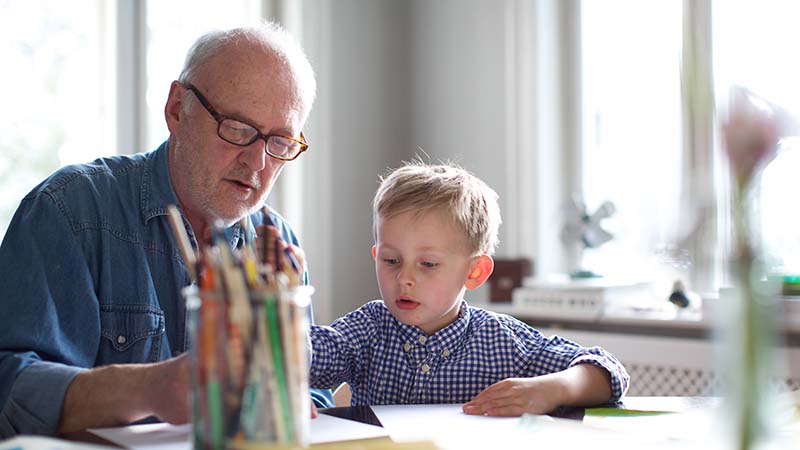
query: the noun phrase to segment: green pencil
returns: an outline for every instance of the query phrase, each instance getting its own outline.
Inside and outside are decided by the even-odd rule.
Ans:
[[[278,395],[282,412],[287,442],[293,442],[293,430],[291,424],[291,410],[289,401],[287,388],[286,373],[283,362],[283,356],[277,308],[277,297],[271,296],[265,301],[266,309],[266,314],[271,347],[275,370],[275,374],[277,381]]]

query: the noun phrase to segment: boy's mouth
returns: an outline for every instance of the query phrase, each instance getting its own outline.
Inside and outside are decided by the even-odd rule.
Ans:
[[[399,309],[406,310],[411,310],[416,308],[421,304],[411,299],[400,297],[395,302]]]

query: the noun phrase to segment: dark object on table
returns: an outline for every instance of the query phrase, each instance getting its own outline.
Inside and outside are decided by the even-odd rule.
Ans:
[[[322,408],[318,410],[319,413],[367,424],[383,427],[381,423],[370,406],[366,405],[357,405],[359,406],[340,407]],[[581,421],[584,417],[585,407],[561,406],[547,415],[552,417],[575,420]],[[606,404],[601,406],[614,407],[621,407],[623,404],[619,403]]]
[[[522,257],[517,259],[496,259],[494,265],[494,271],[489,279],[490,293],[489,299],[493,302],[510,302],[512,299],[512,292],[514,288],[521,286],[524,278],[533,274],[533,263],[529,260]]]
[[[676,280],[673,285],[672,292],[669,297],[668,300],[680,308],[685,308],[689,306],[689,299],[685,291],[685,286],[680,280]]]
[[[369,405],[360,405],[358,406],[322,408],[318,410],[319,413],[341,418],[352,420],[362,423],[383,427],[379,420]]]
[[[581,421],[583,420],[585,413],[585,407],[561,406],[546,415],[557,418],[574,420]]]

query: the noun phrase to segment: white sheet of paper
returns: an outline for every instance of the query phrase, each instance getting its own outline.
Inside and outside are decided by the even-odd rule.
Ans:
[[[109,428],[87,430],[103,438],[129,449],[138,450],[191,450],[191,437],[192,429],[191,425],[173,425],[162,423]],[[311,444],[383,437],[388,436],[388,432],[383,428],[323,414],[319,414],[317,418],[311,420]]]
[[[102,446],[64,440],[50,437],[22,435],[9,439],[0,442],[0,450],[77,450],[81,449],[96,450],[119,450],[114,447]]]
[[[398,442],[426,440],[431,440],[446,448],[456,448],[460,445],[467,445],[485,441],[491,437],[512,435],[518,427],[519,417],[505,418],[467,415],[462,412],[462,404],[438,404],[436,405],[389,405],[371,406],[374,412],[383,426],[389,433],[391,439]]]
[[[314,444],[350,440],[365,439],[383,437],[388,437],[389,433],[386,429],[377,426],[323,414],[319,414],[317,418],[311,420],[311,443]]]
[[[399,441],[433,440],[438,447],[447,450],[470,448],[504,449],[509,448],[529,448],[569,450],[585,450],[588,446],[594,448],[612,448],[616,450],[645,448],[655,450],[696,450],[708,448],[691,442],[680,442],[665,438],[663,434],[644,436],[639,434],[599,429],[587,426],[578,421],[552,418],[548,416],[528,415],[521,417],[505,418],[465,415],[461,409],[462,405],[385,405],[371,407],[379,420],[388,431],[392,440]]]
[[[142,449],[151,450],[192,450],[191,439],[192,428],[191,424],[175,425],[164,423],[133,425],[123,427],[101,428],[89,429],[88,431],[123,447],[134,450]]]

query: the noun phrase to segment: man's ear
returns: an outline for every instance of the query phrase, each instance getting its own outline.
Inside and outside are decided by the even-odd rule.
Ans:
[[[165,108],[165,117],[168,128],[171,134],[176,134],[182,114],[184,93],[185,89],[181,83],[177,81],[173,81],[170,87],[168,98]]]
[[[465,287],[470,290],[476,289],[484,283],[489,277],[492,274],[494,266],[494,262],[491,256],[487,255],[476,256],[473,262],[465,284]]]
[[[377,260],[377,248],[374,244],[372,247],[372,255],[374,260]]]

